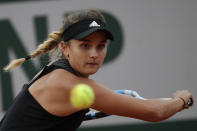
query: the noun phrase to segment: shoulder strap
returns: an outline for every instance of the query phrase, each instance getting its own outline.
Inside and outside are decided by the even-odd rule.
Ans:
[[[30,85],[32,84],[38,79],[42,76],[43,76],[43,75],[45,71],[48,67],[49,66],[45,66],[41,71],[37,73],[34,77],[27,85],[31,86]]]
[[[51,63],[48,65],[47,65],[38,73],[36,75],[28,84],[30,86],[32,84],[41,77],[47,74],[56,69],[63,69],[68,71],[76,75],[77,75],[77,74],[70,65],[68,61],[69,60],[64,59],[60,59],[56,61],[52,63]]]
[[[59,59],[59,60],[54,62],[54,63],[51,64],[51,66],[55,66],[57,68],[65,69],[66,70],[76,75],[77,75],[77,74],[71,66],[67,59]]]

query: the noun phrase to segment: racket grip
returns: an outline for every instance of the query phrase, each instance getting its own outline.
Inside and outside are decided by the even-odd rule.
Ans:
[[[192,106],[193,104],[193,99],[191,97],[187,103],[188,106]]]

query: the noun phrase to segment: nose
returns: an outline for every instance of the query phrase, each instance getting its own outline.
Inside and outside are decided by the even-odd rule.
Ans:
[[[96,59],[98,57],[98,53],[96,49],[92,49],[90,52],[90,58],[92,58]]]

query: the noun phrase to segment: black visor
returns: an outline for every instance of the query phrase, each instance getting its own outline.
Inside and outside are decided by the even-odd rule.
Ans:
[[[65,30],[62,35],[63,41],[67,41],[73,39],[81,39],[88,36],[89,35],[94,32],[99,31],[103,31],[105,35],[108,39],[112,40],[114,39],[112,33],[105,28],[106,26],[101,20],[97,19],[87,19],[80,21],[70,26],[66,29]]]

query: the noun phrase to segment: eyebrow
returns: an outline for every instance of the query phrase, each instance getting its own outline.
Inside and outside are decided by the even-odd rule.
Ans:
[[[91,40],[86,39],[82,39],[79,41],[87,42],[91,42]]]
[[[82,39],[79,41],[86,42],[91,42],[91,40],[87,39]],[[99,41],[102,43],[104,42],[107,42],[107,39]]]

